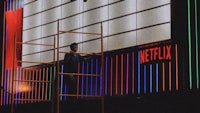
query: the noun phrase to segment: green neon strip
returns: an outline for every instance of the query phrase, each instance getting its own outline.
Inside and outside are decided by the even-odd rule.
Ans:
[[[191,29],[190,16],[191,15],[190,12],[190,0],[188,0],[188,37],[189,51],[189,77],[190,85],[190,89],[192,89],[192,72],[191,59]]]
[[[51,100],[51,96],[52,92],[51,94],[52,82],[52,67],[50,67],[50,78],[49,91],[49,100]]]
[[[199,63],[198,57],[199,59],[198,54],[199,54],[198,51],[198,19],[197,6],[197,0],[195,0],[195,29],[196,35],[195,33],[196,37],[196,76],[197,82],[196,80],[197,84],[197,88],[199,88],[199,70],[198,72],[199,68],[199,64],[198,61]]]

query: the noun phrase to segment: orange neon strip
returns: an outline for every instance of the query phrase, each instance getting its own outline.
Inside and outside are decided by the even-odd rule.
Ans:
[[[8,71],[10,71],[10,75],[8,76],[10,76],[10,80],[8,82],[9,86],[8,84],[8,91],[12,92],[12,71],[13,73],[12,69],[10,70]],[[9,99],[9,104],[13,103],[11,101],[13,100]],[[11,98],[12,98],[12,97],[11,96]]]
[[[169,91],[171,91],[172,87],[172,82],[171,79],[172,81],[171,74],[171,62],[169,62]]]
[[[28,70],[25,70],[25,80],[28,80]],[[28,92],[25,92],[25,99],[29,98],[28,97]],[[25,82],[26,85],[29,85],[27,84],[29,83]],[[27,103],[27,100],[25,100],[25,103]]]
[[[175,45],[176,57],[176,90],[178,90],[179,86],[178,87],[179,82],[178,77],[178,51],[177,44]]]
[[[110,96],[112,96],[112,66],[113,60],[111,56],[111,63],[110,76]]]
[[[116,96],[118,93],[118,54],[116,57]]]
[[[123,95],[123,54],[121,54],[121,95]]]
[[[162,65],[162,76],[163,80],[162,78],[163,84],[163,91],[165,91],[165,66],[163,62]]]
[[[46,80],[45,85],[46,83],[45,94],[45,100],[48,100],[48,97],[47,99],[48,95],[48,84],[49,86],[48,79],[48,74],[49,70],[47,66],[46,71]]]

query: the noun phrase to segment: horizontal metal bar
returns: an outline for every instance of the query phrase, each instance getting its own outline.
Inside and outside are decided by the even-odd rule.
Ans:
[[[92,55],[101,56],[103,54],[97,53],[88,53],[80,52],[76,52],[72,54],[79,54]],[[72,52],[67,52],[59,51],[59,53],[70,53]]]
[[[101,98],[103,96],[91,95],[83,95],[71,94],[59,94],[59,96],[64,96],[77,97],[96,97]]]
[[[68,33],[79,34],[83,34],[96,35],[101,35],[101,33],[97,33],[85,32],[80,32],[68,31],[61,30],[58,32],[64,33]]]
[[[23,44],[36,45],[49,46],[55,46],[52,44],[40,44],[27,42],[15,42],[18,44]]]
[[[59,73],[60,76],[61,74],[64,75],[69,75],[67,76],[71,75],[84,76],[100,76],[100,74],[88,74],[76,73]]]
[[[36,82],[47,83],[51,83],[48,81],[44,81],[32,80],[14,80],[12,81],[23,82]]]
[[[40,62],[28,61],[22,61],[18,60],[17,62],[26,63],[36,63],[49,64],[54,64],[51,62]]]

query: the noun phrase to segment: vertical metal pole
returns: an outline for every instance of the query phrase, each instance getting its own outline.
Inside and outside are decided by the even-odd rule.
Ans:
[[[54,35],[54,47],[53,56],[53,60],[52,73],[53,73],[52,76],[52,81],[49,82],[52,82],[52,113],[54,113],[54,109],[55,99],[55,91],[54,93],[55,89],[55,81],[54,77],[55,69],[54,71],[55,63],[55,52],[56,46],[55,48],[56,42],[55,43],[56,39],[56,35]]]
[[[101,56],[102,54],[101,58],[102,72],[102,113],[104,113],[104,97],[105,93],[104,86],[104,58],[103,45],[103,24],[101,21]]]
[[[56,113],[59,113],[60,107],[59,95],[59,91],[60,77],[60,69],[59,56],[59,20],[58,18],[57,27],[57,96],[56,94],[57,98],[56,96],[57,100],[57,104],[56,102],[57,106],[57,109]]]

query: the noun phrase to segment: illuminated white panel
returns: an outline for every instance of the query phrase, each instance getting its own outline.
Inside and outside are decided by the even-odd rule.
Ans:
[[[139,45],[148,43],[160,41],[170,39],[171,37],[171,35],[170,24],[163,24],[165,25],[161,25],[152,27],[146,29],[138,30],[137,33],[137,44]]]
[[[84,11],[91,9],[103,6],[109,3],[107,2],[110,0],[91,0],[82,4],[84,4]],[[83,1],[84,0],[82,0],[82,1]],[[103,8],[104,7],[102,7],[102,8]]]
[[[23,52],[22,53],[23,55],[32,53],[37,52],[39,52],[41,47],[39,46],[41,45],[33,45],[27,44],[23,44],[23,50],[22,48]],[[41,43],[41,40],[38,40],[34,41],[30,42],[30,43],[34,43],[39,44]]]
[[[41,54],[40,60],[41,59],[42,62],[52,62],[53,60],[53,51],[48,51],[46,52],[39,53]]]
[[[47,38],[41,39],[41,44],[45,44],[54,45],[54,36],[52,36]],[[53,49],[55,47],[51,46],[41,46],[41,51],[46,50]],[[56,41],[55,40],[55,42],[56,42]]]
[[[131,15],[129,16],[128,16],[121,18],[109,21],[109,35],[113,34],[117,34],[118,33],[127,31],[136,29],[136,15]]]
[[[55,8],[51,10],[46,11],[42,13],[42,24],[45,24],[50,22],[55,21],[59,19],[60,19],[61,15],[61,8],[59,7],[57,8]]]
[[[84,16],[83,21],[84,19],[84,21],[83,25],[86,26],[84,25],[89,25],[95,23],[109,19],[108,18],[108,7],[105,7],[98,9],[87,12],[83,14]]]
[[[80,3],[76,1],[73,2],[69,3],[68,3],[62,6],[61,13],[62,11],[62,18],[63,18],[79,13],[81,10],[82,12],[82,7],[84,6],[80,5]]]
[[[41,37],[41,27],[36,27],[36,28],[24,31],[23,34],[23,42],[31,41],[32,40],[37,39]]]
[[[56,22],[43,26],[42,27],[42,37],[43,37],[55,34],[57,33],[57,23]]]
[[[166,5],[168,6],[165,6],[154,9],[143,12],[137,14],[137,27],[139,28],[148,26],[162,23],[167,22],[171,21],[170,20],[170,5]]]
[[[42,1],[37,1],[33,2],[24,6],[24,12],[23,13],[24,17],[29,16],[31,15],[42,11]]]
[[[79,15],[75,16],[73,16],[73,17],[62,20],[60,27],[61,25],[62,27],[61,26],[62,30],[71,30],[76,29],[80,27],[80,22],[83,22],[81,20],[81,16]]]
[[[125,0],[121,2],[119,2],[117,3],[109,6],[109,18],[113,18],[121,16],[132,13],[136,12],[136,0]],[[120,0],[115,0],[118,1]]]
[[[170,3],[170,0],[137,0],[137,11],[139,11],[151,8],[159,6]]]
[[[39,62],[40,62],[40,53],[35,54],[26,56],[23,56],[22,60],[25,61]],[[37,65],[40,63],[22,63],[22,67],[27,67]]]
[[[123,34],[110,37],[107,39],[108,43],[107,41],[108,46],[107,44],[107,50],[112,50],[124,48],[129,47],[135,46],[137,44],[136,41],[136,32],[132,31],[134,32],[130,32]]]
[[[30,3],[31,2],[35,0],[24,0],[24,4]]]
[[[29,17],[23,19],[23,28],[24,30],[27,29],[37,26],[41,25],[41,15],[39,12],[39,14]]]
[[[88,42],[82,44],[82,51],[80,52],[88,53],[92,53],[99,52],[97,53],[101,52],[101,43],[100,39],[98,40],[96,40]]]
[[[46,10],[53,7],[57,6],[61,4],[61,0],[42,0],[43,2],[43,10]]]

